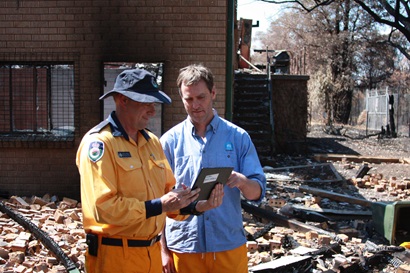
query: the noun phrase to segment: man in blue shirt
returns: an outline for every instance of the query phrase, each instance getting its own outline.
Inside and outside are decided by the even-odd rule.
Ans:
[[[266,187],[266,179],[255,148],[248,133],[243,129],[220,117],[212,106],[216,96],[213,74],[209,69],[201,65],[191,65],[181,69],[177,82],[181,98],[188,116],[186,120],[178,124],[163,135],[160,140],[177,181],[177,187],[181,184],[190,187],[201,169],[205,167],[233,167],[234,169],[223,189],[223,195],[212,195],[223,200],[215,200],[215,206],[211,210],[209,206],[210,200],[194,202],[190,209],[194,212],[186,221],[177,221],[167,218],[162,244],[162,255],[164,272],[200,273],[248,273],[248,264],[245,232],[243,226],[241,203],[241,196],[258,203],[264,198]]]

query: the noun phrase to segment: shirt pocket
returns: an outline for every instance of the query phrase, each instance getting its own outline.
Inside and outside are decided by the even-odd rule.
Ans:
[[[146,184],[144,181],[144,177],[142,167],[142,165],[140,161],[132,157],[122,158],[118,157],[115,159],[118,167],[117,178],[117,188],[118,192],[121,196],[128,197],[134,197],[140,200],[144,200],[146,197]]]
[[[216,154],[215,166],[213,167],[234,167],[234,169],[237,165],[237,157],[235,151],[218,151]]]
[[[155,158],[151,156],[149,161],[148,162],[149,166],[148,167],[148,171],[149,173],[145,176],[149,178],[151,184],[151,188],[156,189],[156,194],[160,194],[160,195],[164,194],[165,186],[167,179],[165,169],[166,164],[165,166],[164,160],[158,159]]]

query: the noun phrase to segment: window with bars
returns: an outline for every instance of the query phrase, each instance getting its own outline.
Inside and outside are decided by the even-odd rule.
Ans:
[[[0,95],[2,99],[0,102],[0,139],[26,136],[35,136],[39,139],[43,140],[47,137],[51,137],[56,140],[74,136],[74,68],[73,64],[67,63],[58,64],[52,63],[2,63],[0,66]]]

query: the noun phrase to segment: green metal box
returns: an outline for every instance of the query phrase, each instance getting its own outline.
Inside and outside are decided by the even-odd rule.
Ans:
[[[372,203],[372,218],[374,223],[375,229],[378,233],[382,235],[393,245],[399,245],[404,242],[410,242],[410,201],[397,201],[395,202],[378,202]]]

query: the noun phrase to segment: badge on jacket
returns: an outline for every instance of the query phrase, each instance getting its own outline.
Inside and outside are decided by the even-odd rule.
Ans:
[[[89,146],[88,157],[89,157],[91,161],[96,162],[100,159],[102,158],[104,151],[104,143],[100,141],[92,141]]]

